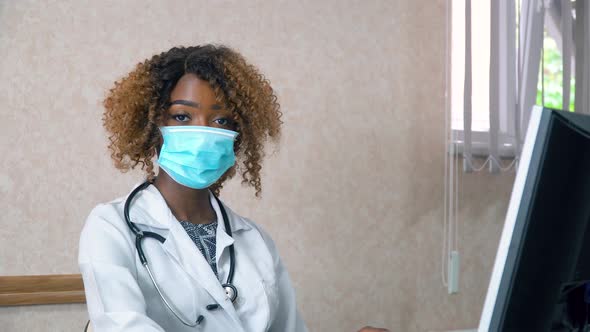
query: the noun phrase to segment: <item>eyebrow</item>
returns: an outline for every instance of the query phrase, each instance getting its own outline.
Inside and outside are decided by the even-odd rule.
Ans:
[[[201,106],[200,104],[192,101],[182,100],[175,100],[171,102],[171,105],[175,105],[176,104],[193,107],[198,108],[202,107]],[[221,105],[217,104],[215,104],[211,106],[210,109],[214,110],[218,110],[222,109]]]

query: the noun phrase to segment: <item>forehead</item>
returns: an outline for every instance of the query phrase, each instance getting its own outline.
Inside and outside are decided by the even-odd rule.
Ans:
[[[170,99],[171,102],[175,100],[184,100],[193,101],[206,104],[211,104],[216,102],[215,98],[215,94],[209,83],[201,79],[194,74],[190,73],[182,76],[177,83],[171,92]]]

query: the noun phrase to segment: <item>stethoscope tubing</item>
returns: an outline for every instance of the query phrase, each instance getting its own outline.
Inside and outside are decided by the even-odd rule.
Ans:
[[[144,268],[145,267],[152,282],[156,290],[164,303],[177,319],[178,319],[185,325],[190,327],[194,327],[198,325],[199,323],[199,318],[195,323],[191,323],[184,320],[176,311],[169,302],[160,289],[156,282],[154,277],[148,264],[144,264]]]

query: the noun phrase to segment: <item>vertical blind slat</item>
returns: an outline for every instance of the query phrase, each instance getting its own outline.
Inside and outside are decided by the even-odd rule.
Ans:
[[[576,112],[585,113],[590,113],[589,106],[590,104],[588,100],[590,96],[587,92],[588,86],[588,82],[590,78],[589,67],[589,61],[585,61],[589,55],[590,39],[589,30],[590,32],[589,21],[590,17],[589,13],[590,9],[590,5],[585,1],[576,1],[576,11],[575,32],[574,36],[575,40],[575,47],[576,57],[575,69],[576,87],[575,108]]]
[[[465,0],[465,65],[464,88],[464,115],[463,119],[464,123],[464,149],[463,153],[464,159],[464,171],[469,172],[473,171],[471,163],[472,153],[472,146],[472,63],[471,40],[471,0]]]
[[[491,1],[490,34],[490,42],[489,89],[489,153],[491,158],[489,168],[491,173],[499,173],[498,154],[498,144],[499,114],[501,105],[500,96],[500,84],[502,65],[502,51],[500,39],[501,34],[500,17],[500,11],[501,3],[507,0],[501,0],[497,1]]]
[[[571,0],[561,0],[561,14],[560,21],[562,37],[562,66],[563,70],[562,93],[562,105],[563,109],[569,111],[570,98],[571,78],[571,46],[573,38],[572,35],[572,11]]]
[[[536,99],[537,86],[542,47],[543,43],[544,11],[543,1],[539,0],[522,0],[521,19],[520,29],[521,27],[520,44],[522,51],[520,54],[520,59],[522,68],[521,73],[521,80],[519,90],[520,124],[519,123],[521,132],[525,132],[530,116],[531,111]]]

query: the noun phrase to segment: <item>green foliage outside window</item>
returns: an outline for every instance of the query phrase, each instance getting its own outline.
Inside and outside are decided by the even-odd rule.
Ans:
[[[555,41],[546,34],[545,33],[544,42],[544,52],[543,57],[544,67],[543,71],[544,79],[544,87],[545,91],[544,96],[544,106],[557,109],[564,109],[562,95],[562,82],[563,78],[562,57]],[[539,72],[539,77],[537,90],[536,105],[543,105],[542,80],[541,72]],[[575,90],[575,80],[572,72],[570,101],[569,110],[574,112]]]

